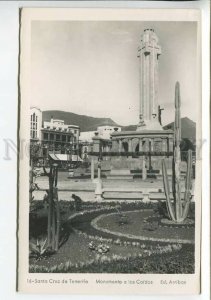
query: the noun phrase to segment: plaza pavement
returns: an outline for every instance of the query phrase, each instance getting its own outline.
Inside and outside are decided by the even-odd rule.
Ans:
[[[60,172],[58,176],[58,184],[59,194],[59,199],[66,200],[72,200],[70,196],[74,193],[78,195],[82,200],[87,201],[95,201],[95,197],[94,193],[96,185],[96,183],[92,182],[91,178],[89,179],[80,179],[68,178],[68,172]],[[140,179],[128,180],[111,180],[103,179],[103,188],[115,188],[136,190],[141,188],[158,189],[162,188],[163,186],[162,180],[157,180],[151,179],[144,181]],[[39,176],[35,181],[38,185],[40,189],[39,191],[34,191],[33,196],[34,194],[34,199],[38,200],[42,200],[46,190],[48,189],[48,177],[44,176]]]
[[[107,200],[117,200],[122,197],[122,198],[130,200],[139,199],[141,194],[140,195],[140,191],[144,191],[148,190],[153,192],[153,196],[154,200],[158,199],[165,199],[164,193],[162,192],[163,188],[163,181],[155,179],[148,179],[144,181],[140,179],[126,180],[112,180],[102,179],[104,189],[109,190],[116,189],[116,192],[111,192],[107,193]],[[59,172],[58,179],[59,199],[68,201],[72,200],[72,194],[76,194],[78,196],[84,201],[96,201],[94,192],[96,187],[96,183],[92,182],[91,178],[89,179],[80,179],[68,178],[69,175],[68,172]],[[35,200],[42,200],[48,188],[48,177],[45,176],[37,177],[35,182],[38,184],[40,190],[34,191],[33,195]],[[119,189],[121,192],[121,196],[118,192]],[[125,189],[127,191],[124,194]]]

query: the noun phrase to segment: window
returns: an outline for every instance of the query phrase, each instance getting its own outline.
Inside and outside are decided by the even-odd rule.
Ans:
[[[43,135],[44,139],[44,140],[48,140],[48,133],[44,133],[44,137]]]
[[[60,141],[61,140],[60,137],[62,137],[58,134],[56,134],[56,141]]]
[[[31,116],[30,132],[31,139],[32,138],[37,138],[37,135],[38,131],[37,133],[38,125],[38,117],[34,112]]]
[[[54,134],[51,133],[50,136],[50,140],[53,141],[54,139]]]
[[[62,141],[65,142],[66,142],[66,135],[62,135]]]

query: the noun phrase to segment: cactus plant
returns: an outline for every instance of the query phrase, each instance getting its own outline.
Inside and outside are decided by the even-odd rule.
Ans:
[[[162,160],[162,169],[164,189],[166,197],[166,202],[168,214],[171,220],[177,223],[183,222],[187,217],[189,210],[190,203],[191,197],[191,181],[192,159],[192,150],[188,150],[187,171],[185,185],[185,190],[184,197],[182,200],[181,187],[181,173],[180,169],[181,163],[181,154],[180,150],[181,136],[181,127],[180,108],[181,104],[180,97],[180,89],[179,82],[177,82],[175,88],[175,112],[174,133],[173,148],[172,171],[172,187],[173,203],[171,199],[170,188],[167,171],[165,159]]]
[[[58,167],[55,163],[54,165],[50,166],[50,170],[48,173],[45,168],[46,167],[43,167],[44,173],[49,179],[49,186],[48,207],[48,215],[47,240],[48,246],[51,250],[56,251],[58,251],[59,246],[60,228],[60,210],[58,198],[57,179],[58,181]]]

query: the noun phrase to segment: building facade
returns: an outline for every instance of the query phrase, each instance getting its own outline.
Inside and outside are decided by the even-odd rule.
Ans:
[[[43,126],[41,130],[42,141],[43,149],[46,149],[46,151],[49,152],[44,154],[46,155],[50,153],[71,154],[77,154],[79,147],[79,137],[80,131],[79,126],[74,125],[70,125],[64,124],[64,120],[53,119],[53,116],[50,121],[45,121],[43,122]]]
[[[39,157],[47,158],[49,154],[67,154],[71,156],[74,155],[78,155],[79,149],[79,140],[80,130],[79,126],[73,125],[64,124],[63,120],[54,119],[53,116],[50,121],[42,121],[42,112],[39,108],[35,107],[30,107],[30,137],[31,147],[35,144],[40,144],[40,150]]]

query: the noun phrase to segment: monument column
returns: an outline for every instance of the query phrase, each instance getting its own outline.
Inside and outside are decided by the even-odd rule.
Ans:
[[[169,151],[172,152],[173,152],[173,139],[170,138],[169,141]]]
[[[149,139],[146,139],[145,142],[145,151],[148,152],[149,150]]]
[[[169,152],[170,151],[169,146],[169,136],[167,139],[167,152]]]
[[[154,140],[155,139],[151,138],[151,152],[155,151],[154,150]]]
[[[142,146],[142,139],[140,137],[139,142],[139,152],[142,152],[143,151]]]
[[[155,33],[153,29],[145,29],[143,34],[141,37],[141,41],[140,45],[138,49],[139,65],[140,69],[140,113],[139,117],[140,119],[139,124],[137,130],[149,129],[153,130],[162,130],[161,126],[158,119],[158,58],[161,53],[161,49],[158,43],[158,38]]]
[[[119,139],[119,152],[122,152],[122,141],[123,140]]]
[[[132,152],[132,139],[129,139],[128,142],[128,152]]]
[[[167,142],[166,138],[162,138],[162,151],[165,152],[167,151]]]

